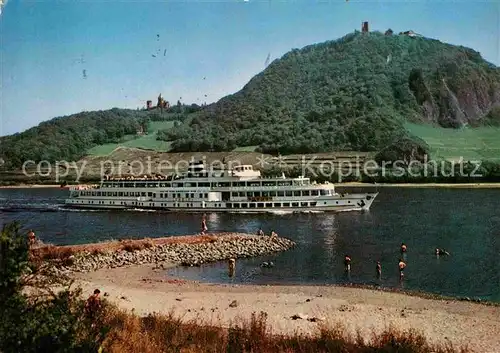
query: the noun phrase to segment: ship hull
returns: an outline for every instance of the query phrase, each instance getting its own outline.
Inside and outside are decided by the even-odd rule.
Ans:
[[[350,194],[330,196],[326,198],[322,198],[295,200],[280,200],[272,202],[248,202],[244,200],[233,200],[225,202],[218,202],[214,203],[206,202],[162,202],[156,201],[152,202],[146,200],[138,201],[134,199],[121,200],[119,205],[116,200],[99,200],[103,203],[96,204],[96,199],[68,199],[64,202],[67,208],[114,210],[156,210],[174,212],[212,212],[235,213],[258,213],[325,212],[368,211],[379,193],[367,193],[365,194]],[[283,205],[291,205],[287,208]]]

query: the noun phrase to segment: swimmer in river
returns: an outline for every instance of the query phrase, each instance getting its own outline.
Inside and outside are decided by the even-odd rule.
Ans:
[[[436,248],[435,255],[436,253],[436,256],[444,255],[448,256],[451,254],[444,249],[442,249]]]
[[[401,247],[401,253],[403,254],[407,252],[407,247],[404,242],[403,244],[402,242]]]

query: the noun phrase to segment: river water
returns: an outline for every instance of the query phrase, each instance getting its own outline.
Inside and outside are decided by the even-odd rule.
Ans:
[[[333,284],[337,283],[378,284],[385,287],[397,287],[455,296],[466,296],[500,302],[500,265],[498,261],[500,253],[500,189],[387,188],[383,187],[369,212],[294,214],[207,214],[207,225],[210,231],[234,231],[255,233],[260,226],[267,233],[274,229],[279,235],[293,239],[298,245],[294,250],[266,257],[238,260],[234,279],[227,278],[227,264],[219,263],[190,268],[170,269],[169,274],[188,279],[222,283],[281,284]],[[56,244],[71,244],[102,241],[108,239],[156,237],[199,233],[200,214],[139,211],[93,211],[67,210],[61,207],[68,192],[63,189],[27,189],[0,189],[0,224],[18,219],[26,229],[32,228],[44,242]],[[408,245],[407,266],[404,283],[399,283],[398,263],[402,241]],[[350,279],[343,272],[343,258],[346,253],[353,259]],[[438,258],[433,254],[436,247],[448,249],[452,256]],[[382,264],[382,280],[376,280],[375,263],[379,259]],[[264,261],[271,261],[276,265],[272,268],[263,268],[259,265]]]

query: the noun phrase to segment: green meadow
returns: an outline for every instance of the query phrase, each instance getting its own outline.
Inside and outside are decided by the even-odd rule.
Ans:
[[[126,135],[120,143],[112,143],[95,146],[88,150],[87,153],[94,156],[104,156],[108,155],[116,149],[116,148],[121,147],[135,148],[151,150],[163,152],[167,152],[170,150],[171,142],[157,140],[157,131],[173,128],[175,121],[153,121],[149,123],[148,134],[143,136],[130,135]]]
[[[404,126],[409,132],[422,139],[430,146],[432,159],[438,159],[457,160],[461,158],[467,161],[480,160],[500,160],[500,128],[488,127],[453,129],[448,129],[427,125],[420,125],[408,123]]]

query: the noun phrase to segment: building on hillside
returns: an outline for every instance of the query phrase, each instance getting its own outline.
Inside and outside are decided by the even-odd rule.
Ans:
[[[363,22],[362,21],[362,25],[361,32],[363,33],[367,33],[369,32],[369,28],[368,23],[367,21]]]
[[[163,108],[167,109],[170,108],[170,105],[168,101],[164,100],[160,93],[159,97],[158,95],[157,108]]]
[[[393,35],[393,31],[390,27],[385,33],[386,36],[391,36]]]
[[[150,100],[147,101],[147,106],[146,106],[148,110],[152,108],[152,101]]]

